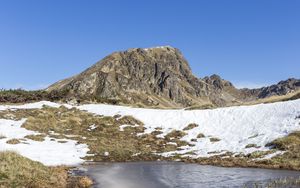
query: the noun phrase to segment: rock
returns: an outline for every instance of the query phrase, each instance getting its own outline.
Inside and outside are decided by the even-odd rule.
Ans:
[[[259,90],[252,90],[246,89],[240,90],[235,88],[231,82],[222,79],[219,75],[214,75],[200,79],[193,75],[190,67],[183,55],[178,49],[168,46],[164,46],[144,49],[135,48],[120,52],[113,53],[78,75],[58,82],[50,86],[46,91],[50,92],[63,93],[65,98],[75,98],[81,101],[88,101],[115,104],[128,104],[149,107],[164,107],[173,108],[205,105],[220,106],[226,106],[239,103],[245,100],[255,100],[255,99],[289,92],[296,88],[299,88],[299,80],[293,80],[281,83],[277,86],[272,86],[268,88],[262,88]]]

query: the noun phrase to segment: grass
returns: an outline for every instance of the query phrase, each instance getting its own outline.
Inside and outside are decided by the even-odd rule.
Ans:
[[[244,147],[246,148],[255,148],[259,147],[255,144],[249,144]]]
[[[11,140],[7,140],[6,143],[9,144],[15,145],[20,143],[22,142],[18,139],[9,139]]]
[[[299,90],[292,92],[285,95],[278,96],[278,95],[265,98],[261,99],[259,99],[247,102],[240,102],[231,104],[228,106],[239,106],[243,105],[247,106],[260,104],[265,103],[271,103],[287,101],[299,99],[300,97],[300,90]],[[198,105],[192,106],[185,109],[186,110],[194,110],[211,109],[215,109],[219,107],[209,103],[208,104]]]
[[[42,90],[29,91],[21,89],[12,89],[8,90],[0,89],[0,103],[22,103],[39,101],[43,100],[56,101],[64,99],[66,99],[67,95],[67,91],[64,90],[60,91],[53,91],[49,92]]]
[[[39,134],[35,135],[28,135],[23,138],[30,139],[36,141],[40,141],[41,142],[45,140],[46,135],[44,134]]]
[[[82,143],[87,144],[90,150],[88,154],[93,154],[86,157],[85,160],[98,161],[116,161],[120,162],[133,161],[151,161],[159,159],[173,160],[178,159],[188,162],[193,162],[201,164],[208,164],[226,166],[258,167],[271,168],[300,169],[300,133],[296,132],[288,136],[274,141],[268,145],[274,149],[267,151],[258,151],[247,155],[243,154],[233,155],[233,153],[222,151],[215,156],[208,158],[190,159],[182,157],[182,155],[175,153],[173,157],[165,158],[157,154],[168,152],[174,152],[182,150],[182,146],[190,146],[194,145],[181,139],[188,134],[184,131],[174,130],[169,133],[163,138],[158,137],[162,132],[162,128],[158,128],[148,134],[137,134],[144,133],[145,129],[142,122],[131,116],[113,116],[115,117],[97,115],[76,109],[77,108],[68,109],[63,106],[59,108],[44,107],[41,109],[35,109],[27,110],[21,109],[13,111],[6,110],[0,112],[0,118],[6,114],[12,114],[15,119],[27,118],[27,121],[21,126],[27,129],[40,132],[40,135],[30,135],[25,138],[38,141],[42,141],[46,136],[64,141],[63,139],[72,139],[77,140],[78,144]],[[279,150],[286,151],[283,155],[277,156],[267,160],[254,160]],[[221,139],[213,137],[208,137],[211,142],[217,142]],[[120,131],[120,126],[125,124],[130,126],[124,128],[124,131]],[[196,138],[204,138],[205,134],[199,133]],[[254,144],[250,144],[245,147],[257,147]],[[95,126],[95,129],[90,129],[91,125]],[[194,126],[188,126],[188,129],[196,127]],[[253,135],[251,138],[257,137],[259,135]],[[68,137],[68,135],[76,135],[73,137]],[[195,137],[191,142],[197,141]],[[109,155],[104,155],[107,151]]]
[[[67,183],[67,179],[68,177],[66,169],[63,168],[47,167],[38,162],[34,162],[17,154],[13,152],[0,152],[0,187],[16,187],[44,188],[48,188],[55,187],[59,188],[62,187],[66,187]]]
[[[187,131],[197,127],[200,125],[193,123],[191,124],[190,124],[186,127],[182,130],[184,131]]]
[[[197,138],[204,138],[206,136],[202,133],[199,133],[197,136]]]
[[[0,135],[0,140],[3,139],[4,139],[6,138],[7,137],[1,134]]]
[[[184,110],[197,110],[208,109],[212,109],[216,108],[216,106],[210,103],[206,104],[198,105],[195,105],[187,108]]]
[[[287,95],[276,96],[272,96],[267,98],[261,99],[260,99],[253,101],[240,104],[242,105],[252,105],[264,103],[271,103],[284,101],[295,100],[300,98],[300,90],[290,93],[286,94]]]
[[[224,159],[222,155],[214,156],[210,158],[200,158],[195,160],[191,160],[188,162],[195,162],[201,164],[206,164],[222,166],[231,167],[237,166],[244,167],[251,167],[268,168],[285,169],[300,170],[300,131],[295,131],[297,132],[292,133],[285,137],[277,139],[270,143],[265,146],[272,148],[271,150],[263,151],[256,151],[251,153],[247,155],[241,154],[234,157],[225,158]],[[256,160],[274,152],[279,151],[284,151],[284,153],[276,156],[270,159]],[[255,145],[250,145],[253,146]]]
[[[283,166],[284,168],[288,168],[298,170],[300,170],[300,130],[296,132],[292,133],[285,137],[277,139],[266,145],[272,147],[275,149],[284,151],[286,152],[282,155],[272,158],[272,162],[275,164],[279,164]]]
[[[300,187],[300,177],[297,178],[293,177],[287,177],[285,178],[277,179],[269,181],[266,186],[268,188],[284,188],[288,187],[293,188],[291,187],[297,188],[295,187]]]
[[[210,142],[219,142],[221,139],[214,137],[208,139],[210,139]]]
[[[16,119],[27,118],[27,120],[22,126],[24,128],[42,133],[41,135],[32,135],[25,137],[33,140],[42,141],[47,134],[50,138],[63,139],[70,139],[67,135],[78,135],[80,136],[70,138],[78,141],[78,143],[86,143],[90,150],[89,154],[93,154],[93,156],[86,157],[87,160],[98,161],[123,161],[150,160],[155,160],[161,157],[155,154],[170,151],[175,151],[181,146],[189,144],[180,140],[186,133],[179,131],[174,131],[168,135],[166,139],[157,137],[157,135],[163,133],[158,129],[149,134],[137,136],[138,133],[143,133],[145,129],[142,122],[130,116],[117,116],[113,117],[97,115],[76,109],[77,108],[68,109],[62,106],[63,107],[57,108],[45,107],[41,109],[21,110],[9,111],[9,113],[13,113]],[[120,126],[125,124],[133,126],[124,127],[124,131],[120,131]],[[98,128],[91,130],[90,128],[91,124]],[[176,145],[167,144],[170,142],[176,143]],[[105,152],[109,152],[109,156],[104,155]],[[57,134],[51,134],[52,131]],[[86,140],[82,138],[86,136]],[[58,142],[64,142],[63,140]],[[134,155],[138,153],[140,155]]]
[[[283,178],[270,180],[266,182],[256,182],[250,184],[252,185],[245,185],[242,187],[247,188],[293,188],[300,187],[300,177],[285,177]]]
[[[247,138],[250,139],[255,138],[259,136],[260,135],[256,134]]]

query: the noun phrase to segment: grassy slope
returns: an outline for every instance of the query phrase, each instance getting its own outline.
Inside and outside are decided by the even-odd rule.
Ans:
[[[28,91],[21,89],[2,90],[4,89],[0,90],[0,103],[6,103],[10,104],[15,103],[23,103],[39,101],[43,100],[56,101],[57,101],[64,98],[65,94],[64,91],[58,92],[47,92],[43,90]]]
[[[91,187],[92,181],[86,177],[70,177],[68,174],[68,169],[64,167],[47,167],[42,164],[38,162],[32,161],[14,152],[10,152],[0,152],[0,188],[6,188],[10,187],[15,188],[54,188],[52,187],[59,188],[86,188]]]
[[[68,109],[64,107],[56,108],[45,107],[41,109],[5,111],[0,111],[0,118],[6,119],[8,117],[18,120],[18,119],[27,118],[27,121],[21,126],[27,129],[44,133],[36,136],[29,135],[24,138],[40,141],[43,141],[43,137],[47,135],[53,138],[59,139],[69,138],[68,135],[72,135],[71,139],[76,140],[80,143],[88,144],[90,150],[89,153],[94,155],[86,158],[88,159],[98,161],[122,161],[145,160],[155,160],[159,157],[153,154],[159,152],[175,151],[178,147],[189,144],[179,140],[183,135],[178,134],[174,136],[172,132],[165,139],[155,137],[161,132],[158,130],[150,134],[146,134],[142,136],[137,136],[138,133],[144,132],[143,123],[129,116],[120,117],[116,116],[112,117],[95,115],[74,108]],[[120,131],[120,125],[129,125],[122,131]],[[109,153],[109,157],[104,155],[107,151]],[[52,134],[50,131],[53,131],[57,134]],[[93,124],[95,128],[91,129]],[[173,144],[169,144],[169,142],[173,142]]]
[[[66,169],[62,168],[47,167],[38,162],[34,162],[17,154],[13,152],[0,152],[0,187],[46,187],[44,188],[51,187],[66,187],[68,175]]]
[[[10,90],[6,90],[0,89],[0,103],[5,103],[9,104],[16,103],[21,103],[34,102],[43,100],[54,101],[65,101],[68,99],[72,99],[73,97],[67,95],[67,91],[63,90],[58,92],[54,91],[49,92],[44,90],[28,91],[20,89]],[[124,97],[122,100],[110,99],[95,97],[86,96],[85,98],[81,98],[77,100],[83,103],[88,103],[93,102],[97,103],[118,104],[128,106],[146,108],[167,109],[163,106],[173,106],[166,101],[161,100],[156,98],[162,105],[153,106],[153,104],[145,105],[148,101],[144,101],[144,104],[139,103],[133,104],[129,104]],[[264,103],[272,103],[282,101],[294,100],[300,98],[300,90],[281,96],[273,96],[266,98],[248,102],[239,102],[231,104],[230,106],[251,105],[259,104]],[[185,110],[208,109],[213,109],[218,107],[213,104],[204,101],[200,101],[201,105],[194,105],[187,108]],[[135,94],[135,98],[147,98],[147,95]],[[178,109],[178,107],[174,107],[173,109]]]
[[[256,101],[244,102],[240,102],[236,104],[230,105],[231,106],[239,106],[244,105],[246,106],[259,104],[268,103],[272,103],[284,101],[295,100],[300,98],[300,90],[284,95],[280,96],[272,96],[267,98],[255,100]],[[207,109],[214,109],[218,108],[218,107],[212,104],[204,104],[200,106],[192,106],[185,109],[186,110],[190,110]]]
[[[277,139],[270,143],[269,145],[279,150],[285,151],[285,153],[276,157],[275,156],[272,160],[274,164],[284,164],[289,168],[300,170],[300,131],[298,131],[293,133],[292,133],[285,137]]]
[[[299,138],[291,135],[280,140],[280,147],[278,139],[269,145],[274,145],[274,149],[266,152],[257,152],[247,155],[242,154],[234,158],[231,152],[209,158],[199,158],[197,159],[183,158],[179,154],[169,158],[163,158],[154,154],[157,153],[180,150],[180,146],[188,145],[189,143],[180,140],[185,134],[185,132],[176,130],[170,133],[164,138],[155,137],[162,132],[158,129],[151,133],[140,136],[136,134],[144,132],[143,123],[129,116],[122,117],[116,116],[112,117],[96,115],[76,109],[68,109],[64,107],[56,108],[45,107],[41,109],[6,111],[0,112],[0,118],[5,118],[8,114],[15,119],[27,118],[27,120],[23,125],[24,128],[42,133],[41,135],[35,136],[27,136],[28,139],[40,141],[47,135],[59,139],[68,138],[68,135],[73,135],[72,139],[76,140],[80,143],[86,143],[89,147],[91,156],[86,157],[86,159],[97,161],[146,161],[160,159],[172,160],[179,159],[188,162],[194,162],[202,164],[210,164],[224,166],[245,166],[272,168],[278,168],[295,169],[300,170],[300,133]],[[278,150],[288,151],[283,155],[269,160],[261,160],[257,161],[253,159],[272,153]],[[199,125],[190,124],[183,130],[187,130]],[[120,126],[125,124],[134,126],[125,127],[123,131],[120,131]],[[49,133],[49,131],[53,131],[59,135]],[[91,125],[95,125],[95,129],[91,129]],[[107,151],[110,155],[106,155]],[[217,139],[211,141],[218,141]]]
[[[252,105],[264,103],[271,103],[283,101],[295,100],[300,98],[300,90],[280,96],[272,96],[267,98],[261,99],[254,101],[246,103],[244,104],[247,105]]]

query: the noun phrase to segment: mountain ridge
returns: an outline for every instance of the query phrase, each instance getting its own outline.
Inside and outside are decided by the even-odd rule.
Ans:
[[[202,106],[225,106],[237,104],[261,98],[277,95],[283,95],[287,93],[300,88],[300,80],[294,79],[290,79],[285,82],[279,83],[278,87],[273,85],[272,88],[265,87],[260,89],[236,89],[233,84],[217,75],[213,75],[202,78],[198,78],[193,74],[189,64],[179,49],[168,46],[160,46],[162,47],[144,48],[132,48],[125,51],[114,52],[96,63],[89,68],[79,74],[55,83],[48,87],[45,91],[64,91],[66,94],[66,98],[71,98],[87,100],[97,100],[99,101],[112,100],[122,104],[137,104],[141,106],[175,107]]]

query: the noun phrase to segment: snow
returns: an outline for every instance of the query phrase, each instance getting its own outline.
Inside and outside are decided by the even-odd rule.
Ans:
[[[118,128],[120,128],[120,131],[125,131],[123,130],[127,127],[138,127],[140,125],[129,125],[125,124],[123,125],[122,125]]]
[[[101,104],[90,104],[77,107],[82,110],[101,115],[112,116],[119,114],[123,116],[128,115],[132,116],[144,123],[146,128],[145,133],[150,133],[157,128],[162,128],[163,134],[159,136],[164,136],[174,129],[179,130],[183,130],[189,123],[195,123],[200,126],[184,132],[188,134],[181,139],[194,144],[196,146],[185,147],[184,150],[175,152],[183,154],[192,151],[196,153],[196,157],[207,157],[216,154],[209,154],[207,153],[220,151],[224,152],[229,151],[235,153],[250,153],[254,151],[265,151],[270,149],[264,146],[277,138],[285,136],[292,132],[300,129],[300,119],[295,117],[300,116],[300,100],[281,102],[269,104],[262,104],[250,106],[242,106],[222,108],[207,110],[195,110],[189,111],[181,109],[179,110],[169,110],[147,109]],[[197,142],[189,142],[196,138],[199,133],[203,133],[206,137],[197,140]],[[256,144],[261,148],[244,148],[249,144]],[[211,137],[222,139],[218,142],[210,142]],[[163,155],[170,155],[175,153],[166,153]]]
[[[47,101],[40,101],[40,102],[24,104],[22,105],[0,105],[0,110],[6,110],[11,109],[9,110],[20,109],[40,109],[44,106],[56,107],[60,107],[61,105],[59,104]]]
[[[23,156],[35,161],[38,161],[46,165],[54,166],[59,165],[76,165],[85,161],[81,158],[85,156],[89,149],[86,144],[77,144],[77,141],[73,140],[64,139],[65,143],[60,143],[56,140],[50,137],[45,137],[45,141],[40,142],[26,139],[19,144],[14,145],[5,143],[11,139],[23,139],[27,135],[33,135],[38,134],[37,132],[28,130],[20,126],[27,120],[23,119],[19,121],[8,120],[0,119],[0,135],[7,137],[0,140],[0,151],[15,151]]]
[[[164,49],[168,48],[171,49],[175,49],[169,45],[165,45],[167,46],[157,46],[149,48],[144,48],[144,50],[149,51],[147,50],[156,49]]]
[[[48,101],[41,101],[39,102],[30,103],[19,105],[0,105],[0,111],[6,110],[10,110],[25,109],[39,109],[43,108],[43,106],[53,107],[54,108],[58,108],[62,106],[63,106],[70,109],[70,108],[74,107],[72,105],[68,104],[60,104]]]
[[[276,139],[287,135],[292,132],[300,129],[300,100],[293,101],[281,102],[269,104],[262,104],[250,106],[243,106],[223,108],[208,110],[196,110],[188,111],[183,109],[177,110],[168,110],[150,109],[100,104],[92,104],[76,106],[76,108],[97,114],[108,116],[113,116],[118,114],[122,116],[132,116],[143,122],[146,129],[143,134],[152,132],[159,128],[162,132],[158,137],[163,137],[174,129],[178,130],[182,130],[191,123],[197,123],[199,126],[185,132],[188,134],[181,139],[196,145],[182,147],[183,150],[159,154],[165,156],[169,156],[177,153],[192,157],[207,157],[229,151],[236,154],[243,153],[247,154],[256,151],[265,151],[270,149],[264,146],[270,142]],[[77,141],[69,139],[62,139],[66,143],[59,143],[59,140],[48,136],[42,142],[26,139],[15,145],[7,144],[6,141],[14,138],[23,140],[26,135],[38,134],[38,132],[27,130],[21,127],[26,119],[18,121],[0,119],[0,136],[5,136],[6,138],[0,139],[0,151],[12,150],[17,152],[24,156],[47,165],[75,165],[84,162],[83,157],[87,156],[88,148],[87,144],[77,144]],[[45,105],[53,107],[59,107],[63,105],[46,101],[41,102],[12,106],[4,105],[0,106],[0,110],[29,109],[41,108]],[[261,148],[244,148],[249,144],[255,144]],[[219,138],[220,142],[210,142],[211,137]],[[264,157],[269,158],[282,153],[276,152]],[[204,138],[195,139],[199,133],[205,134]],[[124,130],[128,125],[120,125],[120,131]],[[88,128],[92,131],[97,125],[92,125]],[[195,142],[191,142],[191,138],[198,140]],[[196,155],[190,154],[185,154],[192,151]],[[73,106],[63,104],[68,108]],[[70,138],[78,135],[69,135]],[[58,134],[51,131],[52,135]],[[172,142],[167,144],[173,144]]]
[[[276,151],[276,152],[269,154],[261,158],[255,159],[253,160],[259,161],[263,160],[270,159],[275,156],[280,155],[282,155],[286,152],[284,151]]]
[[[90,127],[86,130],[91,131],[92,131],[98,127],[99,126],[97,126],[93,124],[94,125],[88,126]]]

